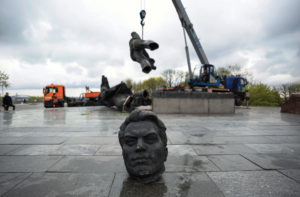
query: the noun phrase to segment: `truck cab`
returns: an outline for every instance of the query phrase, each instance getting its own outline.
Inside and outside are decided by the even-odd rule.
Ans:
[[[224,87],[228,89],[232,92],[234,93],[235,97],[235,105],[240,106],[245,98],[245,95],[246,87],[248,84],[247,80],[244,78],[240,76],[229,76],[224,78]]]
[[[219,87],[221,82],[220,78],[215,75],[215,70],[213,65],[209,64],[203,64],[201,67],[199,77],[193,78],[190,80],[189,85],[192,87],[198,86],[201,87],[206,87],[204,86],[213,87]]]
[[[44,102],[44,106],[45,108],[58,107],[64,107],[64,103],[66,99],[65,94],[65,88],[63,85],[59,85],[51,84],[52,85],[48,85],[44,88],[43,89],[43,93],[44,97],[43,98]]]

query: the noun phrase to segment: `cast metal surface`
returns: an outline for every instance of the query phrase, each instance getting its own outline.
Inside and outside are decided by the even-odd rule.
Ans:
[[[157,44],[156,42],[149,40],[142,40],[139,35],[135,32],[133,32],[132,31],[131,36],[132,37],[129,42],[130,50],[130,55],[132,60],[137,62],[141,64],[142,70],[144,73],[148,73],[152,70],[156,70],[156,66],[154,66],[155,60],[149,56],[145,49],[155,50],[155,49],[159,48],[158,42]]]
[[[128,174],[134,179],[140,182],[145,183],[150,183],[159,180],[165,169],[164,161],[165,162],[168,154],[167,143],[166,128],[164,124],[157,116],[157,115],[150,111],[134,110],[125,120],[120,127],[119,136],[119,141],[122,149],[122,153],[124,161]]]
[[[115,86],[110,88],[107,78],[104,76],[102,76],[101,93],[99,96],[99,101],[101,105],[104,105],[108,107],[112,107],[115,106],[118,110],[123,111],[131,111],[135,109],[137,107],[143,105],[150,105],[151,103],[151,99],[149,98],[149,94],[146,90],[133,94],[130,88],[123,82]]]

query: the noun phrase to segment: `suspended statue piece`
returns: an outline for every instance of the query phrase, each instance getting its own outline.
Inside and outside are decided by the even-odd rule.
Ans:
[[[155,49],[159,48],[158,42],[157,44],[156,42],[149,40],[142,40],[139,35],[135,32],[132,32],[131,35],[132,38],[131,39],[129,42],[130,50],[130,55],[133,61],[140,63],[142,70],[144,73],[148,73],[152,70],[156,70],[156,66],[154,66],[155,61],[152,57],[151,59],[145,49],[155,50]]]
[[[164,163],[167,159],[168,154],[167,143],[166,128],[164,124],[157,116],[157,115],[150,111],[143,111],[137,109],[130,113],[130,114],[122,124],[118,135],[120,144],[121,145],[124,162],[128,173],[132,178],[140,182],[145,183],[150,183],[159,180],[165,169]]]

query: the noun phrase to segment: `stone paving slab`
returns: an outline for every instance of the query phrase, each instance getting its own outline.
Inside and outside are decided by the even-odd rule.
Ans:
[[[1,137],[0,140],[0,145],[10,145],[11,144],[19,138],[17,137],[13,137],[9,136],[11,137]]]
[[[96,131],[86,131],[88,130],[86,127],[84,131],[60,131],[54,130],[56,131],[50,130],[44,130],[33,132],[6,132],[0,131],[0,137],[12,137],[10,136],[19,137],[33,136],[44,137],[70,137],[70,136],[74,137],[85,136],[83,137],[96,136],[104,136],[106,137],[117,136],[117,134],[116,132],[112,133]],[[71,128],[74,130],[76,130],[76,128]]]
[[[121,156],[122,154],[122,150],[120,145],[101,145],[101,147],[96,153],[96,155],[113,156]]]
[[[225,196],[232,197],[245,196],[274,197],[299,197],[300,193],[300,188],[298,183],[293,180],[288,178],[280,173],[276,171],[239,171],[237,172],[208,172],[209,177],[213,180],[224,194]]]
[[[74,144],[76,145],[70,144],[60,146],[54,153],[51,154],[56,155],[93,155],[99,150],[101,146],[100,145],[82,144]]]
[[[285,130],[283,127],[282,130],[257,130],[248,128],[248,130],[221,130],[223,129],[218,130],[214,130],[209,132],[210,133],[206,132],[205,131],[206,135],[213,133],[212,134],[215,136],[225,137],[230,136],[288,136],[298,136],[300,135],[299,131],[293,130]],[[198,135],[197,133],[194,135]]]
[[[237,108],[235,114],[225,115],[210,115],[206,116],[174,114],[170,115],[159,115],[167,127],[168,145],[169,155],[165,164],[167,170],[159,182],[148,185],[140,184],[128,179],[118,139],[118,131],[120,125],[128,114],[116,112],[115,110],[100,106],[92,107],[44,109],[41,104],[24,110],[17,106],[17,111],[0,112],[0,187],[1,195],[8,196],[66,196],[70,195],[89,196],[138,196],[143,192],[145,196],[237,196],[300,196],[299,190],[300,186],[300,119],[298,115],[290,114],[279,114],[280,108],[274,107],[253,107],[249,109]]]
[[[300,142],[296,144],[289,144],[287,145],[291,151],[290,154],[293,154],[300,155]]]
[[[284,170],[279,170],[280,172],[289,177],[293,179],[299,183],[300,183],[300,169],[288,169]]]
[[[249,147],[242,144],[228,144],[226,145],[194,145],[193,147],[195,151],[198,155],[212,155],[219,154],[217,155],[224,154],[231,154],[250,153],[255,153],[257,152],[253,149],[249,148]]]
[[[219,168],[213,163],[205,156],[184,155],[179,156],[169,155],[165,164],[167,173],[168,172],[194,172],[213,171],[219,171]]]
[[[171,156],[181,156],[188,155],[195,156],[197,155],[192,146],[188,145],[168,145],[168,155]]]
[[[99,145],[85,145],[80,144],[76,145],[26,145],[20,146],[9,154],[12,155],[60,155],[64,156],[65,155],[94,155],[101,146]]]
[[[119,143],[118,140],[117,136],[113,136],[115,137],[73,137],[66,141],[65,144],[86,144],[103,145],[114,145]]]
[[[300,155],[277,154],[242,154],[244,157],[256,164],[265,169],[295,169],[300,168]]]
[[[101,173],[101,174],[94,173],[90,174],[81,173],[77,174],[67,173],[33,173],[32,175],[12,190],[5,194],[4,196],[11,197],[19,196],[26,197],[31,197],[54,196],[80,196],[84,197],[89,196],[94,196],[107,197],[110,191],[110,187],[112,183],[114,178],[114,174]]]
[[[207,157],[210,160],[222,170],[220,171],[238,171],[243,170],[247,171],[254,170],[261,170],[263,169],[259,167],[243,157],[239,155],[212,155]]]
[[[14,151],[15,150],[21,147],[23,145],[0,145],[0,155],[2,155],[9,154],[9,153]]]
[[[294,133],[299,135],[300,128],[299,124],[295,123],[292,126],[291,124],[287,125],[275,125],[277,124],[273,121],[267,126],[269,127],[258,125],[251,125],[248,127],[252,129],[250,130],[255,130],[259,132],[260,131],[276,131],[284,133],[285,132],[287,133],[294,132]],[[292,116],[295,118],[299,118],[297,116]],[[298,123],[300,123],[299,119],[298,119]],[[291,120],[287,122],[289,122],[292,120],[290,119]]]
[[[279,143],[279,139],[276,139],[275,136],[271,138],[270,136],[218,136],[203,136],[188,136],[188,134],[184,135],[184,134],[175,135],[171,133],[169,138],[170,138],[172,144],[183,145],[189,144],[190,145],[209,145],[214,144],[218,145],[231,144],[266,144]]]
[[[31,136],[27,136],[25,137],[17,137],[9,143],[11,144],[26,145],[34,145],[32,144],[41,145],[54,145],[61,144],[69,138],[65,137],[41,137]]]
[[[223,197],[223,194],[212,180],[204,173],[165,173],[160,181],[152,184],[142,184],[135,181],[129,178],[126,173],[118,173],[113,184],[111,191],[110,197],[153,197],[174,196],[191,197],[200,196],[219,197]]]
[[[170,140],[171,144],[173,144],[184,145],[187,141],[188,143],[188,138],[184,133],[180,132],[169,132],[171,133],[167,133],[168,139]]]
[[[0,173],[0,196],[1,196],[13,188],[18,184],[22,182],[24,180],[29,176],[32,174],[30,173]]]
[[[292,144],[246,144],[247,147],[249,147],[254,150],[258,153],[262,153],[287,154],[296,154],[300,155],[300,145],[296,144],[290,145]]]
[[[27,132],[21,131],[21,133],[19,129],[19,131],[12,131],[4,130],[0,130],[0,135],[1,139],[3,137],[21,137],[30,136],[35,132]]]
[[[59,161],[62,157],[56,156],[0,156],[0,172],[44,172],[54,164]]]
[[[126,171],[122,156],[66,156],[58,162],[47,171],[50,172],[74,172],[79,173],[77,172],[86,173],[96,173],[117,172],[121,172]]]
[[[14,151],[9,154],[11,155],[53,155],[58,149],[61,145],[23,145]]]
[[[287,144],[299,144],[300,140],[300,136],[269,136],[269,138],[273,140],[274,143]]]

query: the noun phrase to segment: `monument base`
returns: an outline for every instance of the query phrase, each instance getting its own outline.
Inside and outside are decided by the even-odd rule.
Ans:
[[[235,112],[234,97],[233,93],[216,93],[200,92],[194,91],[196,92],[172,91],[157,91],[152,94],[152,108],[153,112],[157,113],[172,114],[231,114]]]
[[[281,112],[284,113],[289,113],[300,114],[300,93],[295,93],[290,96],[289,100],[284,103],[281,107]]]

